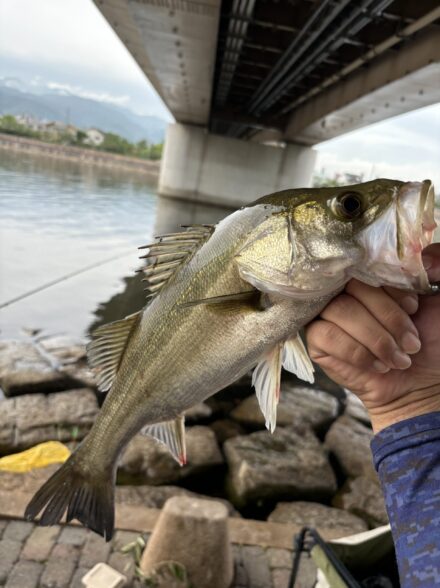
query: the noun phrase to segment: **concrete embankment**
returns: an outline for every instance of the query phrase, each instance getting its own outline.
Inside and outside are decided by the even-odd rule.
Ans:
[[[160,161],[153,161],[119,155],[111,153],[65,145],[46,143],[42,141],[1,133],[0,134],[0,150],[6,150],[10,152],[27,153],[88,165],[99,166],[123,169],[147,175],[150,179],[157,180],[159,175],[160,165]]]

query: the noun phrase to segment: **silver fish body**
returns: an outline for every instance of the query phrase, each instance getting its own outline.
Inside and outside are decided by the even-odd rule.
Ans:
[[[202,236],[187,258],[181,253],[187,245],[199,238],[197,229],[189,229],[188,235],[167,237],[154,251],[165,260],[157,272],[149,273],[153,291],[165,275],[164,285],[143,312],[98,330],[89,350],[92,364],[101,369],[101,384],[110,391],[91,431],[81,446],[32,499],[26,511],[27,518],[32,519],[43,509],[42,524],[55,524],[67,509],[67,520],[75,518],[109,539],[113,531],[113,490],[118,456],[130,439],[142,429],[167,444],[177,459],[185,463],[183,412],[230,384],[257,364],[253,379],[258,399],[270,431],[275,427],[281,365],[311,382],[313,368],[298,335],[299,329],[312,320],[357,272],[370,283],[375,280],[376,264],[379,283],[394,283],[409,289],[426,289],[428,284],[421,262],[393,259],[405,249],[407,239],[397,229],[388,235],[388,245],[397,251],[384,260],[379,247],[370,254],[369,231],[398,206],[400,192],[414,194],[411,211],[417,206],[420,229],[411,233],[411,244],[420,241],[424,247],[433,231],[430,204],[433,194],[429,186],[380,180],[355,187],[284,192],[269,196],[230,215],[209,232],[200,231]]]

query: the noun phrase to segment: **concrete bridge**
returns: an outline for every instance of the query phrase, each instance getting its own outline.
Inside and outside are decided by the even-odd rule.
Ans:
[[[315,159],[314,144],[381,120],[440,101],[440,7],[437,0],[220,0],[95,0],[96,4],[167,105],[177,122],[168,129],[159,185],[161,195],[234,206],[253,200],[259,195],[280,189],[305,185],[309,182]]]

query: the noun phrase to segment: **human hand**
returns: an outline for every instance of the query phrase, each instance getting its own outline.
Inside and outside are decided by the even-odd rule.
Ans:
[[[374,288],[352,279],[343,293],[330,302],[318,319],[309,324],[306,330],[306,337],[310,356],[333,380],[357,394],[369,412],[375,432],[398,421],[432,411],[440,411],[440,296],[418,296],[390,288]],[[440,280],[440,243],[425,249],[424,262],[431,282]]]

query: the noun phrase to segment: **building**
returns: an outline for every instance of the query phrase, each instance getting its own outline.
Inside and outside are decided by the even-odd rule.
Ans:
[[[93,128],[92,128],[85,131],[86,135],[86,137],[83,142],[86,144],[94,146],[98,146],[102,144],[104,140],[105,137],[103,133],[97,129]]]

